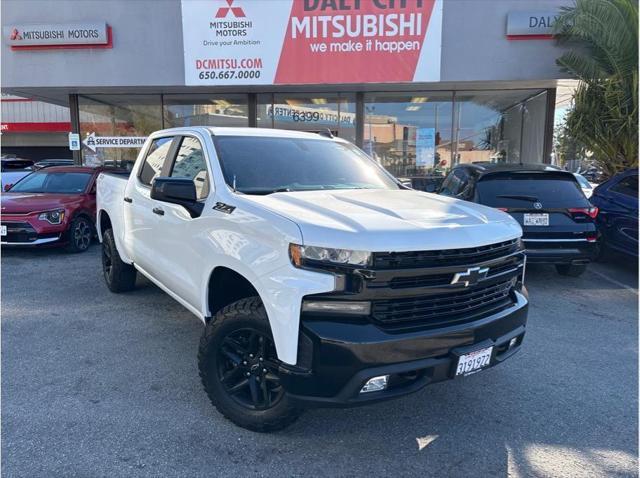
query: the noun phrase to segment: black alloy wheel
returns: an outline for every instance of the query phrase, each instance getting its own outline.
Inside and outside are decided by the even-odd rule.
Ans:
[[[93,238],[94,232],[91,222],[86,218],[81,216],[73,220],[69,228],[69,242],[67,248],[70,252],[85,252],[89,247]]]
[[[245,408],[252,410],[267,410],[277,405],[284,396],[284,391],[277,373],[278,365],[274,343],[270,337],[257,330],[249,328],[241,328],[233,331],[223,338],[218,353],[218,378],[226,393],[238,404]]]

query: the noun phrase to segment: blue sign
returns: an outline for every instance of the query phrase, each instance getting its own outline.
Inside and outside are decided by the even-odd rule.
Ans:
[[[418,128],[416,135],[416,166],[420,166],[433,167],[435,159],[435,128]]]

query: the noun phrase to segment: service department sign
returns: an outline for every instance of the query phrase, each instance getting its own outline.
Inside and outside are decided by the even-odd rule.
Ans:
[[[98,46],[102,45],[107,46],[110,42],[110,34],[108,25],[104,22],[84,22],[82,23],[58,24],[16,24],[3,26],[3,37],[5,42],[13,48],[32,47]]]
[[[192,85],[382,83],[440,81],[442,14],[443,0],[237,0],[182,0],[182,14],[185,72],[185,84]]]

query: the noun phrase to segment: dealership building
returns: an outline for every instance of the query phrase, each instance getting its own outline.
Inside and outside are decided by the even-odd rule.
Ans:
[[[65,0],[2,1],[2,93],[68,108],[70,132],[68,147],[77,163],[131,165],[146,135],[158,129],[189,125],[235,126],[294,129],[304,131],[329,131],[359,145],[396,176],[422,177],[457,163],[477,161],[550,162],[552,150],[553,126],[557,90],[566,78],[554,62],[563,50],[552,37],[554,17],[567,0],[109,0],[101,2]]]

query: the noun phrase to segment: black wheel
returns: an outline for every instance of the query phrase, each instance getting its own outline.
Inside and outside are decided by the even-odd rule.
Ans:
[[[94,235],[94,230],[93,225],[87,217],[80,216],[72,220],[69,228],[67,250],[72,253],[85,252],[89,247]]]
[[[268,432],[283,429],[295,421],[302,411],[292,405],[280,381],[278,371],[279,363],[265,310],[259,298],[254,297],[240,300],[224,308],[216,316],[206,327],[201,339],[198,356],[199,371],[206,392],[214,406],[227,418],[241,427],[260,432]]]
[[[583,274],[586,270],[586,265],[558,264],[560,265],[556,265],[556,269],[559,274],[564,276],[577,277]]]
[[[112,230],[108,229],[103,233],[102,250],[102,263],[104,276],[107,286],[111,292],[117,293],[129,291],[135,289],[136,275],[136,271],[134,267],[122,261],[117,250]]]

